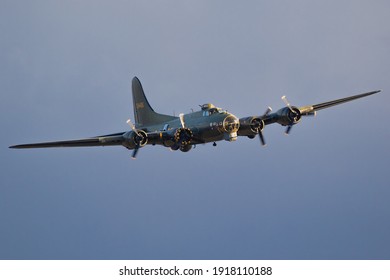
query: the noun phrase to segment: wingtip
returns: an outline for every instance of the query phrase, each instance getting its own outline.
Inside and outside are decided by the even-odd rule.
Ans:
[[[17,149],[21,148],[21,145],[13,145],[8,147],[10,149]]]
[[[381,92],[382,91],[380,88],[379,90],[375,90],[367,93],[370,95],[371,94],[375,94]]]

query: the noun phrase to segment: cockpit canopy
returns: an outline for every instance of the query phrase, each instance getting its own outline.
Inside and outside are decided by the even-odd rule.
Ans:
[[[210,103],[208,103],[206,104],[200,105],[201,108],[203,112],[203,116],[209,116],[217,113],[222,114],[226,114],[227,112],[226,110],[219,108]]]

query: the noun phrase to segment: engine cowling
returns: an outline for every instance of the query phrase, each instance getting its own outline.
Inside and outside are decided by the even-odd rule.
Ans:
[[[291,107],[291,109],[288,107],[284,107],[275,113],[276,115],[276,122],[284,126],[289,126],[293,125],[297,123],[301,120],[302,115],[300,111],[297,107]]]
[[[264,121],[259,118],[253,118],[250,123],[250,127],[252,132],[257,133],[260,131],[258,130],[262,131],[265,125],[264,126]]]
[[[174,136],[174,141],[180,146],[186,146],[191,144],[191,140],[193,139],[193,132],[188,128],[178,128],[175,133]]]
[[[265,126],[264,122],[261,118],[257,117],[247,117],[249,118],[244,118],[240,119],[240,134],[243,134],[248,135],[254,137],[257,133],[258,135],[259,129],[262,130],[263,130]],[[249,135],[252,133],[253,133],[253,135]]]
[[[125,140],[122,145],[130,149],[133,149],[138,146],[138,147],[142,147],[146,145],[148,142],[148,137],[146,132],[142,130],[137,130],[137,133],[133,132],[135,131],[130,131],[124,134],[123,137]]]

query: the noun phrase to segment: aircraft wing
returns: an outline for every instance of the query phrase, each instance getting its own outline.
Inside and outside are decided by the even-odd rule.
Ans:
[[[126,132],[121,132],[121,133],[99,136],[88,138],[73,140],[69,140],[48,142],[25,144],[10,146],[9,148],[17,149],[34,148],[40,148],[63,147],[76,147],[99,146],[108,146],[121,145],[124,139],[122,135]]]
[[[311,116],[315,115],[317,111],[361,98],[378,93],[381,90],[377,90],[343,98],[321,103],[299,107],[291,106],[284,96],[283,99],[287,106],[282,108],[273,114],[270,108],[261,116],[252,116],[240,119],[240,125],[239,136],[247,136],[252,138],[258,133],[262,145],[266,145],[262,131],[265,126],[270,124],[277,123],[283,126],[287,126],[286,134],[290,133],[292,126],[300,122],[302,116]]]
[[[299,112],[300,111],[302,115],[315,113],[314,112],[316,111],[331,107],[340,104],[347,102],[374,94],[380,92],[380,90],[375,90],[377,91],[373,91],[356,95],[344,98],[334,100],[317,104],[313,105],[305,106],[299,108]]]

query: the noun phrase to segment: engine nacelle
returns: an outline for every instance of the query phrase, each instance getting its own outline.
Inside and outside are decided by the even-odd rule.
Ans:
[[[148,141],[147,133],[145,131],[141,130],[137,130],[138,134],[133,131],[129,131],[124,134],[123,137],[125,139],[122,144],[124,146],[129,149],[133,149],[137,147],[142,147],[146,145]]]
[[[248,118],[244,118],[240,119],[240,126],[239,135],[242,135],[255,136],[255,134],[258,134],[259,129],[262,131],[265,125],[263,120],[259,117],[246,117]]]
[[[289,107],[285,107],[279,110],[275,113],[276,117],[276,122],[284,126],[291,125],[298,123],[300,120],[302,115],[301,114],[300,110],[296,107],[291,107],[291,110]]]

